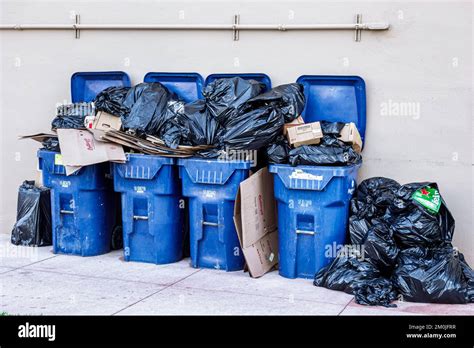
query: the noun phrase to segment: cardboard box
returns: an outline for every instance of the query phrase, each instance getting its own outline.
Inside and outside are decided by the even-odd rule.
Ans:
[[[240,243],[246,262],[251,277],[259,277],[263,275],[273,268],[278,262],[278,229],[276,207],[276,202],[274,198],[273,185],[273,178],[267,168],[263,168],[244,181],[240,183],[234,209],[234,222]]]
[[[353,149],[357,152],[360,153],[362,149],[362,140],[359,132],[355,124],[356,123],[351,122],[346,124],[341,131],[339,139],[344,142],[347,143],[352,144]]]
[[[302,117],[303,116],[298,116],[296,119],[289,123],[285,123],[283,129],[283,135],[287,136],[287,132],[288,128],[291,128],[296,126],[301,125],[305,123]]]
[[[88,130],[93,134],[95,139],[101,141],[107,141],[103,139],[106,132],[113,130],[119,131],[122,125],[121,118],[102,111],[99,111],[95,117],[94,117],[92,122],[87,125]]]
[[[120,117],[112,115],[103,111],[99,111],[96,115],[94,121],[92,125],[92,129],[107,131],[112,129],[115,130],[120,130],[122,125]]]
[[[86,130],[70,129],[57,129],[58,136],[61,150],[61,156],[60,160],[62,165],[66,166],[68,175],[73,172],[77,171],[80,167],[93,164],[110,161],[117,162],[125,162],[126,158],[122,146],[111,143],[106,143],[98,141],[94,138],[93,134]]]
[[[287,129],[287,138],[289,143],[295,147],[305,145],[318,144],[323,136],[322,130],[319,122],[310,123],[296,126]]]

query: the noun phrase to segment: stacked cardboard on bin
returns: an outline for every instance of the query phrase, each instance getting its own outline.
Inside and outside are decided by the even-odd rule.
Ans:
[[[293,121],[284,125],[283,133],[287,138],[289,144],[293,147],[298,147],[304,145],[316,145],[320,143],[323,133],[320,122],[305,123],[301,116]],[[356,152],[360,153],[362,149],[362,140],[359,132],[354,122],[346,123],[340,132],[339,139],[345,143],[350,144]]]

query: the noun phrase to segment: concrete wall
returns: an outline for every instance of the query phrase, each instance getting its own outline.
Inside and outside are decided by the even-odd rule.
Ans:
[[[468,2],[409,2],[246,1],[1,1],[1,23],[70,23],[72,12],[80,13],[82,23],[229,23],[235,13],[241,14],[241,23],[350,23],[356,13],[362,13],[364,21],[388,21],[392,29],[384,33],[364,32],[360,43],[354,42],[353,32],[241,32],[240,41],[234,43],[231,32],[136,32],[127,31],[105,32],[82,32],[78,41],[71,31],[44,31],[0,32],[1,66],[1,202],[0,213],[2,232],[8,233],[15,219],[17,187],[24,179],[35,178],[37,144],[32,141],[17,141],[17,135],[49,130],[56,103],[70,99],[69,82],[71,74],[77,71],[104,70],[123,70],[128,72],[134,83],[141,82],[146,72],[153,71],[196,71],[205,76],[214,72],[264,72],[271,76],[274,85],[294,81],[302,74],[337,74],[362,76],[367,83],[368,121],[363,169],[359,179],[375,176],[389,176],[403,183],[417,181],[436,181],[456,221],[455,243],[474,265],[473,241],[472,102],[472,4]],[[413,103],[414,108],[401,115],[395,112],[404,103]]]

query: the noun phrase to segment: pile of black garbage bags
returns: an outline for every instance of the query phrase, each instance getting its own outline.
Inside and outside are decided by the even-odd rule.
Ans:
[[[341,249],[338,255],[333,262],[316,274],[314,285],[353,294],[357,303],[369,305],[397,306],[392,302],[397,299],[402,301],[436,303],[474,303],[474,273],[465,260],[463,256],[451,243],[454,231],[455,221],[439,192],[437,184],[427,182],[402,185],[391,179],[380,177],[363,180],[351,201],[351,215],[349,221],[349,232],[351,244]]]
[[[163,140],[168,147],[175,148],[180,145],[188,145],[192,146],[209,145],[211,150],[201,151],[198,155],[205,157],[216,157],[228,150],[263,150],[268,163],[288,163],[294,165],[304,164],[315,165],[344,165],[360,162],[361,156],[348,145],[337,139],[344,124],[339,122],[321,122],[323,137],[319,146],[302,146],[292,150],[282,133],[283,125],[292,121],[300,115],[305,105],[305,98],[301,84],[293,83],[279,86],[265,92],[265,85],[255,80],[246,80],[239,77],[218,79],[207,85],[202,92],[204,98],[188,103],[181,101],[178,96],[159,83],[142,83],[132,88],[122,87],[110,87],[98,94],[94,102],[96,109],[101,110],[120,117],[125,130],[134,132],[138,135],[153,135]]]
[[[183,102],[178,96],[159,83],[141,83],[131,88],[117,87],[110,87],[99,93],[94,101],[96,109],[121,117],[124,129],[140,136],[144,134],[156,136],[163,140],[168,147],[175,148],[179,145],[188,145],[192,146],[209,145],[212,151],[204,151],[199,155],[207,157],[217,157],[225,149],[240,150],[255,150],[266,147],[275,141],[285,122],[290,122],[299,116],[304,107],[305,99],[302,86],[295,83],[284,85],[265,91],[265,85],[257,81],[236,77],[216,80],[206,86],[202,91],[204,98],[188,103]]]

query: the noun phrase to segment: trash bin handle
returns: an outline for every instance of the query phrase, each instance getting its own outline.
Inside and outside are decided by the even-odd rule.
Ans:
[[[60,210],[60,213],[63,214],[74,214],[74,211],[68,210]]]
[[[134,215],[133,218],[135,220],[147,220],[150,218],[147,216]]]
[[[296,232],[298,234],[313,235],[315,235],[315,232],[313,231],[305,230],[301,230],[297,229]]]
[[[220,227],[221,225],[217,223],[212,222],[208,222],[204,221],[203,220],[202,225],[207,226]]]

